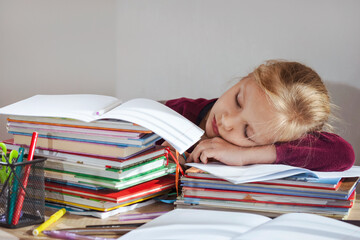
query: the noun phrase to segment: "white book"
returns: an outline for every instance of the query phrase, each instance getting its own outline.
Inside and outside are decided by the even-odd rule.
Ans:
[[[177,150],[182,153],[199,141],[204,131],[178,113],[164,105],[156,101],[142,98],[135,99],[122,103],[116,98],[108,96],[87,94],[76,94],[72,95],[37,95],[4,107],[0,109],[0,114],[6,115],[62,118],[66,118],[78,120],[85,122],[91,122],[106,119],[113,119],[126,121],[140,125],[156,133],[167,141]]]
[[[117,239],[123,240],[132,239],[140,240],[145,239],[165,239],[169,240],[182,239],[230,240],[259,240],[263,239],[270,240],[336,240],[340,239],[353,240],[360,240],[360,228],[351,224],[319,215],[302,213],[293,213],[285,214],[274,219],[260,215],[248,213],[206,210],[190,209],[176,209],[160,216]]]

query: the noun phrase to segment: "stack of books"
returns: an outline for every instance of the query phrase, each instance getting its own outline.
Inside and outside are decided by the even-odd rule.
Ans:
[[[3,108],[0,113],[9,115],[7,126],[8,131],[14,138],[5,142],[10,148],[29,147],[32,133],[38,132],[38,136],[35,155],[46,157],[45,168],[45,180],[46,200],[49,205],[61,207],[65,205],[73,210],[107,212],[117,210],[122,207],[154,198],[169,192],[175,187],[175,178],[171,174],[175,172],[176,165],[168,161],[168,149],[155,144],[164,136],[169,138],[178,146],[185,148],[190,146],[199,139],[203,133],[184,121],[184,131],[166,123],[162,117],[161,113],[167,113],[178,118],[176,113],[161,104],[151,100],[139,99],[126,104],[119,105],[117,100],[106,96],[90,95],[38,95]],[[186,130],[197,139],[189,137],[178,142],[170,138],[177,133],[186,134]],[[158,131],[162,136],[154,132],[149,127]],[[111,111],[108,106],[112,106]]]
[[[68,207],[79,210],[105,212],[118,212],[118,208],[141,202],[165,194],[175,187],[174,176],[166,176],[175,171],[175,165],[168,162],[166,148],[154,144],[160,137],[154,133],[139,126],[127,123],[121,123],[121,129],[102,123],[102,127],[77,125],[77,121],[48,118],[15,116],[7,119],[8,132],[13,135],[13,139],[4,142],[12,148],[19,146],[28,147],[32,132],[36,130],[39,134],[36,151],[36,155],[46,157],[45,166],[45,198],[49,206]]]
[[[197,171],[189,171],[186,175],[181,178],[182,194],[175,203],[177,208],[190,208],[231,211],[249,212],[264,215],[270,217],[275,217],[287,213],[301,212],[302,213],[312,213],[338,219],[346,219],[350,212],[356,198],[355,193],[356,186],[359,180],[359,176],[347,177],[336,176],[326,177],[316,177],[308,172],[302,173],[296,173],[290,176],[258,181],[257,180],[245,181],[241,183],[235,183],[214,175],[207,172],[201,172]]]

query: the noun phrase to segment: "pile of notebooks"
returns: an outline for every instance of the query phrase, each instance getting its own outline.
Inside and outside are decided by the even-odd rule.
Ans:
[[[13,135],[13,139],[4,142],[14,148],[21,146],[29,147],[32,132],[36,131],[39,135],[35,155],[47,157],[45,165],[45,184],[47,204],[60,207],[65,206],[80,211],[110,212],[125,206],[136,203],[162,195],[173,189],[175,183],[173,175],[168,175],[175,171],[175,165],[168,162],[166,149],[155,144],[161,138],[153,132],[141,126],[129,122],[117,120],[101,120],[93,122],[85,122],[71,119],[27,116],[9,116],[7,126],[8,132]]]
[[[355,189],[360,177],[344,177],[316,178],[306,173],[302,173],[282,178],[262,181],[253,181],[236,184],[218,177],[206,172],[193,171],[188,173],[181,178],[182,194],[175,203],[177,208],[189,208],[232,211],[248,212],[260,214],[270,217],[275,217],[287,213],[299,212],[304,213],[312,213],[334,218],[339,219],[346,219],[350,212],[355,200]]]

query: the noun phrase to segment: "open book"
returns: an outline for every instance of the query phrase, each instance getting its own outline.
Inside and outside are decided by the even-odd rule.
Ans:
[[[238,240],[259,240],[263,239],[270,240],[320,240],[342,239],[350,240],[360,239],[360,228],[345,222],[313,214],[297,213],[293,213],[285,214],[274,219],[269,218],[261,215],[247,213],[188,209],[176,209],[149,222],[119,238],[120,240],[134,239],[138,240],[147,239],[165,239],[169,240],[176,239],[204,239],[209,240],[214,239],[218,240],[221,239],[225,240],[229,239]]]
[[[121,120],[137,124],[151,130],[166,140],[177,150],[182,153],[198,141],[204,132],[197,126],[176,112],[162,104],[153,100],[139,98],[122,103],[116,98],[108,96],[88,94],[75,94],[73,95],[37,95],[4,107],[0,109],[0,114],[18,116],[27,116],[65,118],[73,119],[86,122],[92,122],[106,119]]]
[[[356,177],[360,176],[360,166],[355,166],[345,171],[333,172],[329,172],[313,171],[308,169],[286,165],[278,164],[258,164],[243,166],[231,166],[223,164],[219,162],[213,162],[208,164],[196,163],[187,163],[186,165],[200,169],[206,172],[219,178],[224,179],[232,183],[237,184],[245,183],[247,182],[264,181],[283,178],[300,174],[305,174],[309,177],[318,178],[325,178],[348,177]]]

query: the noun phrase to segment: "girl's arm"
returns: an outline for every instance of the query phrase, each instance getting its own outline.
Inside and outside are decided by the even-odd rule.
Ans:
[[[349,143],[339,136],[335,134],[324,132],[316,132],[318,133],[308,134],[303,138],[295,141],[284,143],[279,143],[275,144],[277,157],[275,163],[278,164],[284,164],[301,167],[318,171],[342,171],[351,168],[355,161],[355,155],[352,147]]]
[[[228,165],[235,165],[264,164],[268,163],[283,164],[310,169],[317,171],[342,171],[348,169],[354,164],[355,158],[354,152],[352,146],[342,138],[334,134],[323,132],[322,133],[310,134],[301,139],[295,141],[284,143],[278,143],[274,145],[261,146],[244,148],[232,144],[220,138],[215,138],[202,140],[195,148],[189,157],[187,161],[201,162],[206,163],[210,160],[216,160]]]
[[[253,147],[241,147],[228,142],[221,138],[216,137],[213,138],[201,140],[191,153],[186,162],[201,162],[206,163],[209,161],[216,160],[228,165],[237,166],[247,165],[252,164],[268,164],[276,162],[276,150],[274,145],[270,145]]]

